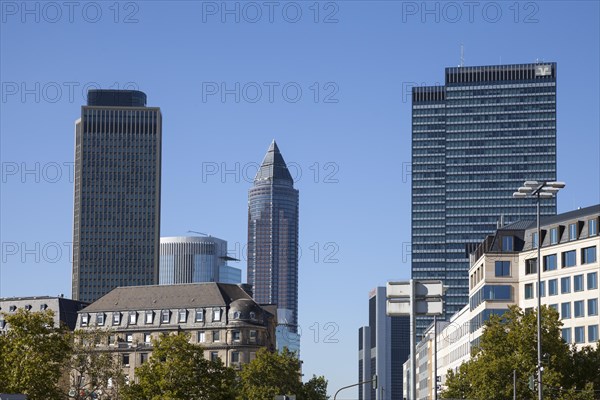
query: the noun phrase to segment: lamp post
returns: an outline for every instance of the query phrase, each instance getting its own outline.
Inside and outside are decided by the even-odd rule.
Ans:
[[[554,181],[549,182],[545,181],[525,181],[523,186],[518,188],[517,192],[512,193],[514,198],[532,198],[536,199],[537,211],[537,238],[536,242],[537,250],[537,364],[538,386],[538,400],[543,400],[542,376],[541,353],[541,344],[542,340],[541,333],[541,270],[542,266],[541,257],[541,245],[540,208],[540,200],[544,198],[551,198],[561,189],[565,187],[565,183]]]

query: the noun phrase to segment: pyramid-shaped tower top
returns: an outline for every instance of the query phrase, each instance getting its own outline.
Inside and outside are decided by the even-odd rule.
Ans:
[[[254,179],[255,182],[270,180],[283,180],[293,184],[293,179],[274,139],[273,140]]]

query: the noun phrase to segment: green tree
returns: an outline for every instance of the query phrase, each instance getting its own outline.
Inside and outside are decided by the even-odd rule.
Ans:
[[[62,372],[71,354],[71,336],[66,328],[54,326],[54,313],[50,310],[39,312],[31,312],[20,308],[15,314],[5,314],[4,318],[10,326],[5,335],[0,335],[0,392],[17,393],[27,394],[30,400],[48,400],[61,399],[62,395],[59,386]]]
[[[503,316],[493,316],[487,321],[478,347],[473,350],[471,359],[460,367],[457,373],[449,371],[446,382],[447,388],[442,394],[442,398],[483,398],[491,400],[513,398],[513,371],[517,371],[517,398],[526,400],[537,398],[537,392],[530,389],[528,383],[530,377],[536,377],[537,353],[537,317],[535,313],[525,313],[516,306],[512,306]],[[579,376],[576,388],[574,373],[579,374],[574,362],[577,357],[583,357],[589,364],[587,368],[593,372],[595,352],[582,353],[570,348],[561,338],[561,323],[555,310],[544,306],[542,310],[542,345],[543,379],[544,391],[556,399],[587,399],[594,388],[594,373],[590,372],[587,377]],[[596,375],[599,367],[596,363]]]
[[[258,351],[254,360],[244,366],[239,374],[240,380],[240,400],[271,400],[278,395],[295,395],[299,398],[302,394],[303,387],[301,379],[300,365],[300,361],[295,354],[286,349],[281,353],[273,353],[263,349]]]
[[[73,349],[73,354],[66,368],[70,376],[68,387],[64,390],[70,400],[106,399],[115,400],[120,399],[119,393],[126,383],[120,360],[115,353],[98,350],[97,344],[107,345],[110,337],[110,331],[97,329],[83,330],[74,332]]]
[[[209,361],[204,358],[202,347],[189,342],[190,335],[181,333],[176,335],[161,335],[160,339],[153,341],[153,348],[152,355],[147,363],[136,369],[136,382],[124,388],[122,399],[127,400],[235,400],[235,390],[236,386],[235,373],[232,369],[224,366],[221,361]]]
[[[328,383],[326,379],[322,376],[316,377],[318,376],[313,375],[313,377],[303,385],[302,394],[302,398],[299,400],[327,400],[330,396],[327,396],[327,387]]]

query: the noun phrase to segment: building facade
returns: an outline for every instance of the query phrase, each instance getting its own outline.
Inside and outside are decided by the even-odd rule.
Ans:
[[[200,237],[161,237],[160,242],[159,284],[170,284],[212,282],[231,283],[236,284],[241,283],[241,270],[227,265],[227,260],[236,260],[227,255],[227,241],[212,236]]]
[[[456,372],[461,364],[470,359],[471,348],[478,344],[484,328],[484,323],[492,315],[502,315],[512,305],[516,305],[528,312],[537,308],[537,221],[517,221],[498,229],[495,233],[485,238],[470,256],[469,285],[470,303],[453,316],[437,334],[438,362],[437,372],[443,388],[447,370],[451,369]],[[598,260],[600,215],[600,204],[552,216],[544,217],[540,220],[541,234],[541,303],[556,310],[563,325],[562,334],[563,340],[579,348],[598,345],[600,324],[598,307],[600,300],[600,264]],[[428,381],[418,382],[420,399],[432,398],[433,392],[433,375]],[[434,354],[417,352],[418,364],[424,364],[431,370]],[[419,346],[432,347],[432,330],[429,326]],[[405,363],[406,374],[410,363]]]
[[[551,181],[556,180],[556,63],[530,64],[445,68],[445,86],[414,87],[412,91],[412,279],[442,279],[448,288],[445,295],[445,316],[451,316],[467,304],[469,289],[468,275],[469,265],[468,255],[487,235],[493,233],[499,219],[504,219],[507,223],[535,218],[536,207],[512,198],[512,193],[526,180]],[[556,211],[556,199],[542,201],[541,215],[554,215]],[[417,321],[417,332],[419,337],[431,322],[431,318],[420,317]]]
[[[40,296],[34,296],[32,297],[22,297],[0,298],[0,334],[10,328],[9,324],[5,322],[5,316],[14,313],[19,309],[24,309],[28,311],[35,312],[50,310],[54,312],[54,327],[64,326],[73,331],[76,325],[78,312],[89,304],[87,303],[73,300],[62,297]]]
[[[298,350],[293,343],[300,344],[297,339],[298,311],[298,239],[299,193],[294,187],[293,179],[276,144],[273,140],[254,180],[254,186],[249,190],[248,209],[248,262],[247,266],[248,282],[253,286],[254,298],[259,304],[277,304],[279,329],[285,331],[279,335],[282,339],[281,343],[293,350]]]
[[[410,321],[409,317],[389,317],[386,313],[386,287],[376,287],[369,295],[369,325],[359,328],[358,361],[359,382],[370,381],[377,374],[378,384],[376,390],[371,383],[358,386],[358,400],[403,400],[403,384],[402,373],[403,363],[408,359],[410,339],[409,325]]]
[[[110,334],[107,342],[98,347],[98,351],[109,351],[115,353],[121,360],[125,374],[130,381],[135,380],[135,368],[148,361],[152,353],[152,340],[158,338],[161,334],[182,333],[189,333],[191,342],[202,345],[206,359],[220,358],[226,366],[238,368],[254,359],[257,351],[263,347],[273,352],[275,344],[275,316],[264,307],[258,305],[240,285],[216,283],[197,283],[192,284],[125,287],[117,288],[79,312],[77,328],[87,330],[100,328],[109,330]]]
[[[138,91],[116,90],[89,90],[87,105],[82,107],[80,118],[75,125],[74,213],[72,299],[93,302],[117,286],[149,285],[158,283],[160,220],[161,157],[162,122],[160,108],[146,107],[146,95]]]

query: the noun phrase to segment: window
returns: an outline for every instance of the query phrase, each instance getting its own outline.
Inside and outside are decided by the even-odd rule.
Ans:
[[[103,326],[105,322],[105,314],[103,313],[98,313],[96,316],[96,324],[99,326]]]
[[[120,324],[121,314],[118,312],[114,312],[112,316],[112,324],[114,325],[118,325]]]
[[[570,343],[571,341],[571,328],[563,328],[562,331],[562,338],[566,343]]]
[[[110,346],[115,344],[116,338],[117,337],[116,334],[112,333],[108,335],[108,345]]]
[[[137,312],[133,311],[129,313],[129,324],[134,325],[137,323]]]
[[[129,366],[130,364],[130,355],[128,354],[123,354],[122,357],[122,362],[123,366]]]
[[[234,363],[239,363],[240,361],[240,353],[238,352],[232,352],[231,355],[231,362]]]
[[[213,311],[212,320],[215,321],[220,321],[221,319],[221,309],[219,308],[214,308]]]
[[[148,324],[152,324],[153,322],[154,312],[152,311],[146,311],[145,316],[145,323]]]
[[[561,304],[561,318],[563,319],[567,319],[571,318],[571,304],[570,302],[566,302]]]
[[[187,320],[187,310],[183,309],[180,309],[178,315],[178,321],[181,323],[185,323]]]
[[[249,333],[249,338],[252,342],[256,341],[257,337],[257,331],[255,330],[250,330]]]
[[[133,343],[133,334],[129,333],[130,334],[126,334],[126,342],[129,343]]]
[[[525,260],[525,273],[526,275],[533,274],[537,273],[537,259],[533,258],[535,259],[531,259]]]
[[[540,297],[545,297],[546,293],[545,288],[545,281],[541,281],[543,282],[540,282]]]
[[[495,264],[495,276],[497,277],[501,277],[510,276],[510,261],[496,261]]]
[[[558,304],[550,304],[549,307],[553,309],[558,312]]]
[[[553,296],[558,294],[558,283],[557,279],[553,279],[548,281],[548,291],[550,296]]]
[[[576,265],[576,252],[577,251],[573,250],[571,251],[563,252],[562,255],[562,266],[563,268],[567,267],[571,267]]]
[[[538,246],[538,232],[534,232],[532,235],[532,248],[537,248]]]
[[[593,219],[588,221],[588,236],[594,236],[598,234],[598,221],[595,219]]]
[[[151,337],[152,337],[150,333],[145,333],[144,336],[144,343],[146,344],[150,344],[151,342]]]
[[[161,313],[161,323],[169,323],[170,321],[170,311],[168,310],[162,310]]]
[[[15,312],[17,308],[15,305],[11,305],[10,307],[9,305],[9,312]]]
[[[581,263],[584,264],[592,263],[596,262],[596,248],[597,247],[593,246],[592,247],[584,248],[581,251]]]
[[[232,337],[233,341],[238,342],[241,340],[241,332],[236,330],[232,332]]]
[[[197,334],[197,341],[198,343],[202,343],[206,342],[206,340],[205,331],[198,331]]]
[[[220,331],[216,330],[218,331],[213,331],[213,342],[220,342]]]
[[[0,329],[3,329],[5,327],[6,323],[4,319],[0,319]]]
[[[579,327],[575,327],[575,343],[584,343],[585,341],[585,327],[581,326]]]
[[[579,275],[575,275],[573,278],[573,282],[574,290],[575,292],[582,291],[584,290],[583,275],[583,274]]]
[[[561,294],[570,293],[571,289],[570,288],[570,277],[564,277],[562,278],[561,279]]]
[[[148,353],[141,353],[140,356],[140,364],[143,364],[147,362],[148,360]]]
[[[26,304],[24,307],[25,310],[30,311],[32,308],[33,307],[29,304]]]
[[[551,228],[550,233],[550,243],[551,245],[559,243],[558,242],[558,229],[556,228]]]
[[[577,224],[575,223],[571,224],[569,224],[569,239],[570,241],[578,239],[577,238]]]
[[[233,319],[240,319],[241,313],[239,311],[235,311],[233,314]]]
[[[553,255],[548,255],[543,257],[543,271],[547,271],[556,270],[557,268],[557,258],[556,254],[551,254]]]
[[[593,316],[598,315],[598,299],[588,299],[588,314],[589,316]]]
[[[588,290],[597,289],[598,287],[598,276],[597,272],[592,272],[594,273],[588,273],[587,276],[587,288]]]
[[[598,325],[591,325],[589,326],[588,327],[588,340],[590,343],[594,343],[598,341],[599,338],[598,333]]]
[[[196,309],[195,312],[195,322],[202,322],[204,319],[204,313],[202,309]]]
[[[81,326],[88,326],[89,322],[89,314],[81,314]]]
[[[46,304],[41,304],[40,307],[40,311],[43,311],[47,309],[48,307],[48,305]]]
[[[533,297],[533,284],[531,283],[525,285],[525,299],[532,299]]]
[[[502,250],[505,251],[513,251],[514,247],[514,240],[513,236],[506,236],[502,238]]]
[[[249,316],[251,320],[255,320],[256,318],[256,316],[255,312],[251,312],[250,311]]]
[[[576,318],[583,317],[585,316],[584,305],[584,301],[582,300],[580,301],[575,301],[574,304],[574,317]]]
[[[210,352],[210,360],[213,361],[218,361],[219,357],[218,353],[217,351],[214,351]]]

